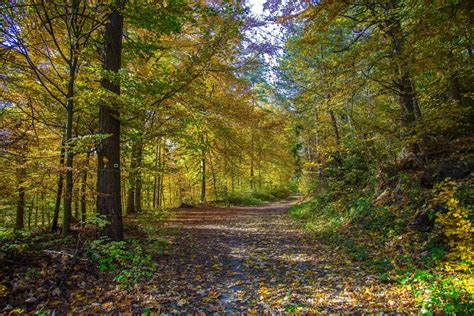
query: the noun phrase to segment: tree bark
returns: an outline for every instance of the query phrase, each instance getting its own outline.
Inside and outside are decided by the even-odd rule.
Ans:
[[[201,185],[200,202],[203,203],[205,202],[206,198],[206,160],[204,154],[205,153],[202,153],[201,164]]]
[[[87,151],[86,158],[83,174],[82,172],[81,191],[81,225],[85,225],[87,218],[87,200],[86,193],[87,189],[88,171],[90,155],[89,151],[88,153]]]
[[[100,103],[99,116],[99,134],[110,135],[103,140],[98,149],[98,185],[97,210],[99,214],[104,215],[108,222],[104,227],[100,229],[99,235],[108,237],[113,241],[123,240],[123,234],[120,175],[120,131],[119,110],[110,102],[104,101]],[[123,29],[123,17],[120,11],[123,9],[123,1],[116,0],[114,9],[109,16],[104,35],[103,69],[117,74],[121,66],[122,35]],[[102,87],[117,95],[120,95],[120,84],[103,77],[101,83]]]
[[[15,230],[22,229],[24,228],[24,223],[25,203],[25,188],[23,182],[25,179],[26,175],[26,171],[24,167],[23,166],[19,166],[17,169],[18,192],[17,200],[16,221],[15,226]],[[24,161],[20,161],[19,164],[21,165],[25,162]]]
[[[319,114],[317,109],[316,107],[314,116],[315,124],[315,136],[316,154],[317,170],[318,174],[318,178],[322,179],[323,175],[321,161],[320,141],[320,137],[319,120]]]
[[[61,169],[60,171],[58,177],[57,186],[57,190],[53,218],[51,227],[51,231],[53,231],[57,230],[58,226],[58,221],[60,209],[64,179],[64,177]],[[65,151],[64,137],[61,143],[60,158],[59,165],[62,170],[64,165]]]
[[[130,169],[129,186],[127,197],[127,205],[126,214],[132,214],[137,212],[141,212],[142,206],[142,187],[141,170],[140,172],[142,157],[142,151],[143,143],[141,139],[133,141],[131,153]]]
[[[160,193],[161,163],[161,151],[160,140],[158,140],[156,145],[155,152],[155,170],[154,180],[153,199],[153,208],[159,208],[160,206]]]
[[[74,104],[73,100],[74,94],[74,85],[78,58],[77,57],[71,62],[70,69],[67,96],[67,104],[66,102],[67,113],[66,136],[65,143],[66,147],[65,151],[66,157],[66,176],[65,178],[66,182],[65,186],[64,205],[63,228],[62,234],[65,236],[69,235],[71,222],[72,212],[73,188],[73,162],[74,156],[71,144],[73,128]]]
[[[138,213],[142,212],[143,195],[142,192],[143,182],[141,170],[142,165],[143,151],[143,142],[141,138],[138,140],[137,149],[137,153],[136,157],[137,161],[137,164],[135,172],[136,181],[135,183],[136,187],[135,194],[134,198],[135,210]]]
[[[328,110],[328,113],[330,117],[333,129],[335,140],[337,145],[339,145],[340,141],[340,139],[338,127],[336,118],[333,111],[332,110]]]
[[[137,161],[136,156],[137,146],[137,142],[135,139],[132,143],[132,146],[130,156],[130,167],[129,182],[129,186],[127,196],[127,205],[126,212],[127,214],[131,214],[136,213],[135,204],[136,182],[136,177]]]
[[[251,145],[250,164],[250,188],[253,192],[254,188],[254,138],[253,131],[251,131]]]
[[[415,121],[416,117],[415,112],[415,104],[414,93],[412,84],[411,80],[407,74],[403,74],[397,81],[398,88],[399,92],[399,103],[402,111],[401,120],[401,124],[403,127],[407,126]],[[402,70],[399,71],[402,72]]]
[[[456,101],[462,106],[463,105],[462,94],[461,84],[457,73],[455,73],[451,78],[451,82],[452,98]]]

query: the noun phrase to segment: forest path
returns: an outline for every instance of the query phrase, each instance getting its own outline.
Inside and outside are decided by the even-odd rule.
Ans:
[[[155,306],[158,302],[165,312],[223,312],[227,313],[254,312],[356,312],[371,311],[414,312],[413,302],[408,293],[393,285],[380,283],[377,276],[369,273],[343,255],[338,250],[315,241],[312,237],[304,233],[288,214],[289,202],[250,207],[219,208],[209,207],[178,210],[175,218],[167,222],[167,226],[180,228],[179,232],[173,239],[169,254],[159,257],[159,266],[147,289],[148,302]]]

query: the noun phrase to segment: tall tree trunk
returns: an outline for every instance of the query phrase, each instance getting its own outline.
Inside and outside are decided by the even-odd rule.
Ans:
[[[336,118],[333,111],[329,109],[328,112],[328,113],[330,117],[333,129],[335,140],[337,145],[339,145],[340,141],[340,139],[338,127]]]
[[[137,212],[141,212],[142,206],[142,187],[141,170],[140,172],[142,157],[142,151],[143,143],[141,139],[138,139],[133,141],[131,153],[130,169],[129,186],[127,197],[127,205],[126,214],[132,214]]]
[[[402,111],[401,118],[401,124],[403,127],[407,126],[413,122],[414,122],[416,118],[415,113],[415,106],[414,93],[412,84],[411,80],[408,75],[409,74],[404,74],[397,80],[397,84],[399,93],[399,103]],[[402,70],[399,71],[402,72]]]
[[[130,179],[130,183],[129,186],[130,186],[127,191],[126,213],[127,214],[132,214],[136,213],[134,199],[135,201],[135,186],[134,181]]]
[[[33,204],[34,203],[31,203],[28,209],[28,229],[31,230],[31,219],[33,208],[32,210]]]
[[[53,231],[57,230],[58,226],[58,221],[61,201],[63,188],[64,178],[62,170],[59,171],[59,172],[57,184],[57,190],[55,204],[54,212],[52,221],[51,230]],[[60,169],[62,169],[64,165],[65,151],[65,147],[64,138],[63,136],[61,143],[60,157],[59,164]]]
[[[315,108],[315,113],[314,117],[315,123],[315,136],[316,156],[317,167],[318,177],[321,179],[323,176],[321,161],[320,141],[319,117],[319,115],[318,110],[319,109]]]
[[[397,65],[395,82],[397,87],[400,107],[401,111],[401,126],[406,127],[416,120],[416,106],[414,86],[404,60],[404,36],[401,22],[398,16],[388,19],[388,25],[383,25],[384,31],[391,39],[392,53]],[[396,11],[398,4],[389,1],[386,4],[388,11]]]
[[[153,200],[153,208],[159,208],[160,206],[160,184],[161,178],[161,149],[160,140],[158,140],[155,149],[155,172],[154,179]]]
[[[132,143],[132,146],[130,156],[130,164],[129,185],[127,197],[127,205],[126,212],[127,214],[131,214],[136,213],[135,205],[136,183],[136,177],[137,161],[136,156],[137,146],[137,142],[135,139]]]
[[[69,235],[71,222],[73,193],[73,163],[74,155],[71,142],[72,140],[74,110],[74,103],[73,99],[74,95],[74,84],[78,59],[76,58],[71,62],[70,69],[67,96],[67,102],[66,106],[67,110],[66,139],[65,138],[66,151],[66,179],[64,201],[63,232],[62,230],[64,236]]]
[[[74,209],[74,220],[77,221],[79,220],[79,209],[80,193],[79,188],[75,188],[73,192],[74,192],[74,197],[73,201]]]
[[[32,200],[34,204],[35,215],[34,224],[35,228],[39,227],[38,226],[38,218],[39,206],[38,197],[39,196],[35,195]]]
[[[463,105],[462,94],[461,84],[460,82],[458,73],[456,72],[451,78],[451,84],[452,98],[456,101],[462,106]]]
[[[45,225],[45,205],[44,201],[45,201],[44,197],[44,193],[42,193],[40,197],[41,203],[41,226],[44,227]]]
[[[254,190],[254,135],[252,130],[251,132],[251,144],[250,163],[250,189],[253,190]]]
[[[366,88],[367,106],[367,117],[370,118],[372,117],[372,111],[371,96],[369,84],[369,80],[367,80],[366,83]]]
[[[231,173],[231,190],[233,194],[235,191],[235,180],[234,169],[235,168],[231,167],[232,168]]]
[[[213,161],[211,155],[209,155],[209,164],[211,171],[212,178],[213,184],[214,198],[216,202],[218,200],[217,189],[217,182],[216,173],[214,167]]]
[[[203,203],[204,203],[206,199],[206,160],[203,152],[202,154],[201,163],[201,183],[200,202]]]
[[[87,152],[86,157],[84,169],[82,174],[81,187],[81,225],[85,225],[87,218],[87,194],[86,196],[87,188],[88,170],[89,166],[90,152]]]
[[[135,211],[139,213],[142,212],[142,208],[143,196],[142,192],[143,182],[141,169],[142,165],[143,151],[143,141],[141,138],[138,140],[137,149],[137,153],[136,157],[137,161],[136,169],[135,171],[136,181],[135,185],[136,185],[134,200],[135,207]],[[149,186],[147,186],[148,190],[149,192]],[[148,197],[148,201],[150,200]]]
[[[24,183],[26,176],[26,170],[23,165],[24,161],[23,159],[18,162],[19,166],[17,169],[18,194],[17,198],[16,221],[15,225],[15,229],[24,229],[25,197],[25,188]]]
[[[102,229],[101,227],[99,235],[108,237],[113,241],[123,240],[123,232],[121,199],[120,170],[120,131],[119,110],[108,100],[101,101],[99,112],[99,133],[111,135],[103,140],[98,149],[98,186],[97,209],[98,213],[105,216],[108,222]],[[117,73],[121,67],[122,36],[123,30],[123,17],[120,11],[124,8],[122,0],[115,0],[115,6],[109,16],[104,35],[103,66],[104,70]],[[102,78],[101,84],[103,88],[115,94],[120,95],[120,85],[106,78]]]
[[[308,137],[306,149],[307,159],[309,164],[308,171],[310,175],[312,175],[314,171],[313,164],[313,158],[312,154],[313,148],[313,142],[312,140],[313,138],[311,134],[309,134]]]

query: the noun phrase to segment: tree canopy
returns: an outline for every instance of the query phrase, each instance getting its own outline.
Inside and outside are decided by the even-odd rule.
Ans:
[[[174,209],[224,207],[274,202],[298,193],[300,204],[289,209],[293,218],[315,235],[342,245],[365,259],[371,253],[387,281],[403,270],[409,275],[404,281],[424,289],[415,293],[423,309],[432,313],[468,313],[473,280],[467,276],[472,268],[473,239],[472,206],[474,160],[473,151],[473,6],[470,1],[412,0],[362,1],[197,1],[179,0],[159,1],[13,0],[0,3],[0,251],[6,249],[25,232],[57,235],[78,240],[83,232],[94,231],[90,247],[99,257],[116,247],[135,247],[129,237],[148,226],[139,221],[160,221],[161,225],[175,215]],[[427,289],[417,270],[426,272],[437,285]],[[444,293],[453,287],[457,295]],[[436,272],[444,278],[434,280]]]

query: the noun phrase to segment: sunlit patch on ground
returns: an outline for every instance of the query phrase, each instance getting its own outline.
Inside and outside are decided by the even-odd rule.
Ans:
[[[394,285],[380,283],[377,278],[364,270],[335,249],[317,243],[301,232],[297,225],[286,214],[288,204],[274,204],[262,206],[225,209],[205,208],[181,211],[168,225],[181,227],[180,232],[173,242],[172,253],[161,259],[159,269],[146,287],[153,288],[155,300],[148,302],[150,308],[157,308],[163,311],[186,312],[306,312],[326,313],[335,312],[391,312],[412,313],[416,311],[416,304],[407,292]]]

